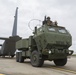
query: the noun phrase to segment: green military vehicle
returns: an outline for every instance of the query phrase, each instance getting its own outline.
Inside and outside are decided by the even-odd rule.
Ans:
[[[58,26],[56,21],[55,23],[51,21],[52,22],[47,23],[46,17],[44,21],[43,20],[43,25],[40,27],[39,28],[35,27],[35,29],[33,33],[34,34],[33,36],[29,36],[29,38],[23,39],[20,40],[16,42],[16,49],[20,50],[17,52],[16,53],[16,61],[21,63],[24,62],[24,59],[29,58],[31,62],[32,66],[37,67],[41,67],[43,65],[44,61],[45,60],[54,61],[55,65],[58,66],[64,66],[67,62],[68,55],[69,56],[73,54],[73,51],[71,50],[69,50],[69,48],[72,44],[72,38],[71,34],[67,31],[65,27]]]

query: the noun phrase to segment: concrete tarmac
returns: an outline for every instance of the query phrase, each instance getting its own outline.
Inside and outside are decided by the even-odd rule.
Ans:
[[[8,57],[4,58],[0,58],[0,75],[76,75],[76,57],[72,57],[69,59],[68,60],[67,64],[66,65],[62,67],[58,67],[54,65],[53,61],[45,61],[43,66],[41,67],[32,67],[29,59],[25,60],[25,62],[24,63],[20,63],[16,62],[15,58],[12,59]]]

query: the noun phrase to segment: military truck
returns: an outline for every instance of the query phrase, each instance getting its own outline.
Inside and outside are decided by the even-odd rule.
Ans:
[[[29,58],[31,62],[32,66],[37,67],[41,67],[43,64],[45,60],[54,61],[55,65],[58,66],[64,66],[67,62],[68,55],[69,56],[73,54],[73,51],[71,50],[69,50],[69,48],[72,44],[72,37],[70,33],[69,33],[65,27],[59,26],[58,27],[57,23],[52,23],[52,25],[50,24],[51,25],[47,25],[47,20],[44,20],[43,23],[44,24],[40,27],[39,28],[35,27],[34,31],[32,36],[29,36],[29,38],[22,39],[16,42],[16,49],[17,49],[20,51],[16,52],[16,61],[22,63],[24,62],[24,59]]]

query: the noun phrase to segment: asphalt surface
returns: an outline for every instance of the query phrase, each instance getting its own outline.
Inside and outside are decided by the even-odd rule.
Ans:
[[[69,59],[68,60],[67,64],[65,66],[61,67],[59,67],[55,66],[53,62],[51,61],[45,61],[43,67],[38,67],[40,68],[34,67],[32,67],[29,59],[25,60],[25,62],[23,63],[19,63],[15,61],[15,58],[12,59],[8,57],[4,58],[0,58],[0,75],[76,75],[76,57],[72,57]]]

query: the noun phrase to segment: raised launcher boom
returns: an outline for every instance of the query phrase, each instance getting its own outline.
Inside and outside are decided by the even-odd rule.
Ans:
[[[28,39],[23,39],[17,42],[16,43],[16,47],[19,51],[20,49],[20,52],[17,52],[16,55],[16,61],[19,62],[24,62],[25,57],[26,58],[30,58],[32,66],[39,67],[43,65],[45,59],[46,60],[54,61],[55,65],[60,66],[64,66],[67,62],[67,56],[72,55],[73,51],[71,50],[69,50],[69,48],[72,44],[72,38],[71,34],[67,31],[65,27],[58,26],[57,23],[55,23],[51,21],[50,22],[45,19],[43,22],[43,25],[40,27],[39,28],[35,27],[34,35],[29,37]]]

